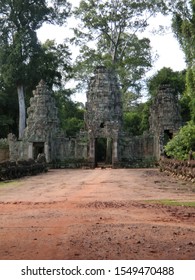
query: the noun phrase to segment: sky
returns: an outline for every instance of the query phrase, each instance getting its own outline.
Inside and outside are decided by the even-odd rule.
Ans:
[[[150,20],[150,29],[139,36],[144,36],[149,38],[153,52],[157,53],[158,59],[154,63],[152,69],[148,72],[146,76],[149,77],[155,74],[159,70],[165,67],[169,67],[176,71],[180,71],[186,68],[185,60],[183,52],[180,48],[179,44],[171,30],[170,26],[171,22],[170,18],[159,15],[159,16]],[[59,27],[51,25],[45,24],[39,29],[37,34],[40,41],[44,42],[48,39],[54,39],[58,43],[62,43],[65,39],[73,34],[70,28],[77,24],[74,20],[70,19],[67,27]],[[152,34],[151,30],[159,25],[162,25],[170,27],[164,35]],[[85,93],[78,93],[72,98],[77,101],[85,103],[86,99]],[[74,6],[78,5],[79,1],[77,0],[70,1]],[[73,57],[76,56],[76,50],[73,46],[72,49]]]

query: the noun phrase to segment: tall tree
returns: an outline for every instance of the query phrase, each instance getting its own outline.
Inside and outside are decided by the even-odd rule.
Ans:
[[[71,76],[71,67],[70,52],[65,44],[57,44],[52,40],[47,40],[46,42],[40,45],[40,49],[36,56],[34,55],[30,61],[28,66],[29,70],[26,84],[24,85],[25,97],[25,101],[27,108],[29,105],[29,101],[33,91],[41,79],[45,80],[50,89],[54,88],[56,91],[62,88],[64,84]],[[0,76],[0,138],[5,137],[10,131],[18,136],[18,115],[17,96],[15,92],[15,85],[11,83],[9,85],[3,81],[2,77]]]
[[[115,70],[119,77],[123,92],[125,92],[131,87],[139,89],[139,84],[138,82],[151,65],[150,41],[146,38],[138,39],[136,32],[145,30],[148,24],[148,19],[159,11],[164,12],[167,10],[164,1],[148,1],[112,0],[107,1],[103,0],[99,0],[95,1],[91,0],[82,0],[79,7],[74,10],[75,17],[80,19],[80,23],[77,28],[74,29],[75,35],[72,41],[73,41],[80,46],[80,56],[78,56],[76,63],[76,70],[81,79],[88,76],[94,66],[102,64]]]
[[[45,22],[62,24],[69,13],[70,7],[66,0],[54,0],[50,1],[40,0],[35,1],[31,0],[24,1],[22,0],[5,0],[0,2],[0,73],[3,80],[7,85],[12,85],[14,84],[17,89],[19,105],[19,138],[22,137],[25,126],[25,108],[24,87],[28,82],[30,76],[29,74],[32,70],[32,61],[39,55],[41,48],[37,38],[36,31]]]
[[[172,26],[176,36],[185,54],[187,65],[188,67],[186,77],[186,87],[187,85],[186,92],[187,96],[190,98],[191,114],[192,119],[195,124],[195,0],[182,1],[180,0],[175,2],[175,8],[173,14],[173,22]]]

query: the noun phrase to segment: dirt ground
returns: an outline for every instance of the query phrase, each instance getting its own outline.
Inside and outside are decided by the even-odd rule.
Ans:
[[[28,177],[7,183],[0,183],[0,259],[25,260],[35,259],[49,260],[100,259],[98,260],[152,259],[182,259],[195,260],[195,207],[177,206],[167,206],[151,202],[163,199],[181,201],[195,201],[195,184],[177,179],[160,172],[156,169],[96,169],[94,170],[51,170],[47,173],[32,177]]]

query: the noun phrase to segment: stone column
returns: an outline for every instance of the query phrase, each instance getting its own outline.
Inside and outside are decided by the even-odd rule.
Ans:
[[[44,145],[44,152],[46,160],[46,162],[50,162],[50,158],[49,147],[48,143],[45,142]]]
[[[29,143],[28,148],[28,158],[31,159],[33,158],[33,143]]]
[[[113,148],[112,163],[113,168],[118,162],[118,139],[113,139]]]
[[[106,162],[107,164],[111,164],[112,160],[112,139],[111,138],[107,138],[107,142],[106,153]]]
[[[90,138],[89,143],[89,164],[91,168],[95,168],[95,140],[94,138]]]

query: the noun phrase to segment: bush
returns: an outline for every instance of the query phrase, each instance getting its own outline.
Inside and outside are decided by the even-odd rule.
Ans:
[[[192,122],[188,122],[185,126],[181,128],[174,138],[169,141],[165,147],[166,154],[171,157],[180,160],[184,160],[188,159],[189,155],[190,150],[191,151],[195,152],[195,124],[191,121]]]

